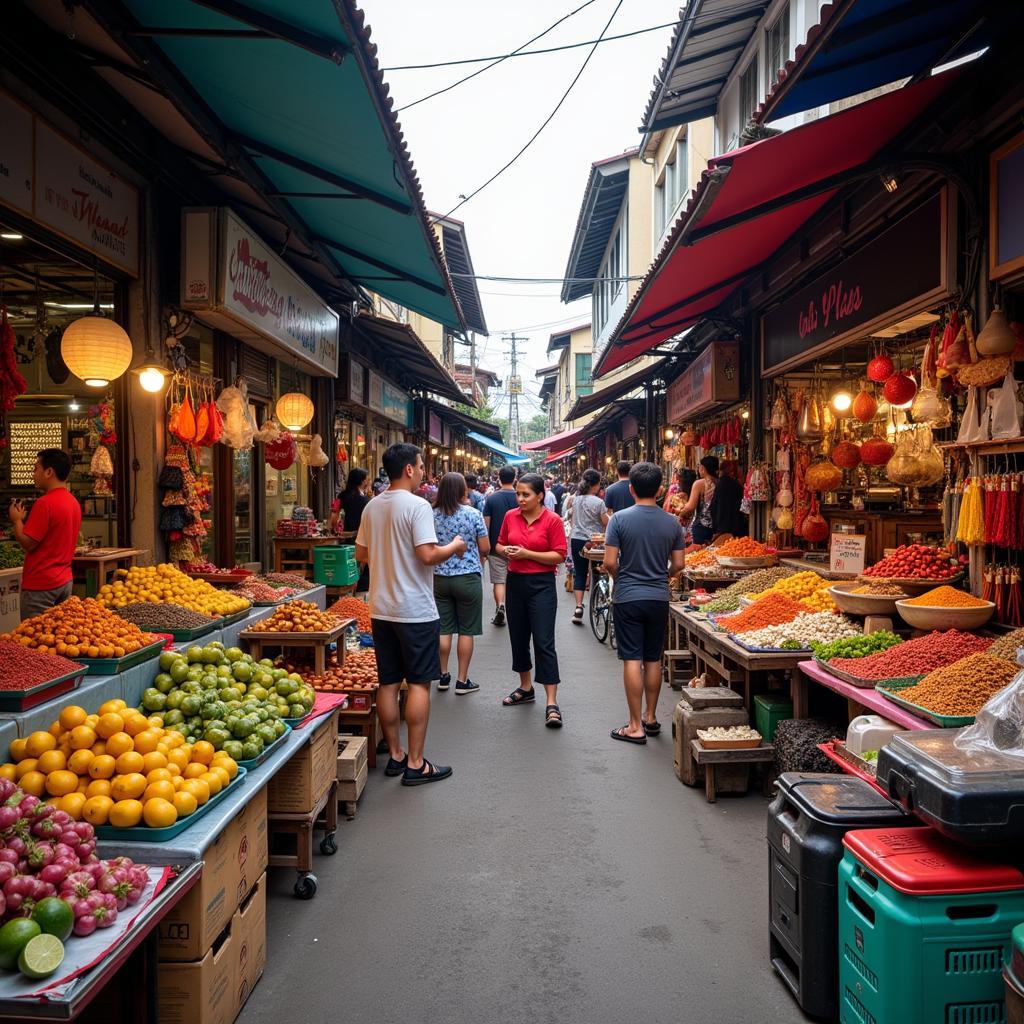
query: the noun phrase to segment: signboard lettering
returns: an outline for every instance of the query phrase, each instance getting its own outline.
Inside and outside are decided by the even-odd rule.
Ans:
[[[666,395],[666,415],[669,423],[678,423],[717,404],[739,401],[739,377],[738,344],[734,342],[713,342],[704,349],[678,379],[669,386]]]
[[[31,216],[33,205],[33,169],[32,162],[33,140],[33,114],[5,94],[0,94],[0,122],[3,126],[3,131],[0,135],[0,202]]]
[[[859,574],[864,571],[865,563],[866,537],[862,535],[842,534],[832,534],[830,546],[830,571],[834,573]]]

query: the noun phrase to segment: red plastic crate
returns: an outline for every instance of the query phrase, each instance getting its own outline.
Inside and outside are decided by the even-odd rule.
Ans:
[[[848,832],[844,838],[844,845],[864,865],[899,892],[916,896],[965,894],[1024,889],[1024,874],[1016,867],[999,861],[981,851],[957,846],[930,828],[908,829],[867,829]]]

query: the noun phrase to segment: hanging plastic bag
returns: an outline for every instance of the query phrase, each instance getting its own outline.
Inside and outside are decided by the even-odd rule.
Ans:
[[[1017,398],[1017,384],[1013,377],[1012,370],[1008,370],[1000,386],[989,389],[987,400],[990,417],[991,440],[1007,440],[1021,437],[1021,416],[1022,408]]]
[[[322,467],[328,465],[329,459],[322,447],[322,439],[320,434],[314,434],[311,440],[305,461],[310,466],[316,468]]]
[[[235,450],[252,448],[256,427],[248,407],[247,392],[243,381],[241,387],[225,387],[216,400],[217,409],[223,414],[223,427],[222,442]]]
[[[970,387],[968,393],[968,402],[962,418],[960,430],[957,439],[957,444],[970,444],[988,440],[991,413],[986,401],[982,401],[977,387]]]
[[[265,444],[272,444],[278,441],[284,433],[274,419],[270,418],[264,422],[263,426],[257,430],[254,436],[255,440]]]
[[[962,730],[954,739],[955,746],[960,750],[972,754],[996,753],[1024,759],[1024,670],[1015,676],[1010,683],[996,693],[979,711],[974,724]]]

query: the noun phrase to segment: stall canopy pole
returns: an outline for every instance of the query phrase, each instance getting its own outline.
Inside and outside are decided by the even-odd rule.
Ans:
[[[645,422],[644,427],[645,449],[645,457],[647,461],[656,462],[658,446],[658,438],[656,434],[655,411],[655,396],[654,385],[652,381],[646,381],[645,386]]]

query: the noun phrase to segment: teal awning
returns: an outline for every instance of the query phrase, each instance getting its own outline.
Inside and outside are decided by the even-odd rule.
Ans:
[[[333,273],[453,328],[465,330],[465,322],[421,196],[416,175],[384,84],[361,12],[348,0],[123,0],[123,4],[95,5],[97,19],[168,98],[224,164],[224,176],[218,182],[231,195],[231,178],[241,178],[310,246],[320,262]]]
[[[499,455],[509,464],[523,464],[529,462],[529,457],[513,450],[485,436],[474,431],[467,431],[466,435],[469,439]]]

